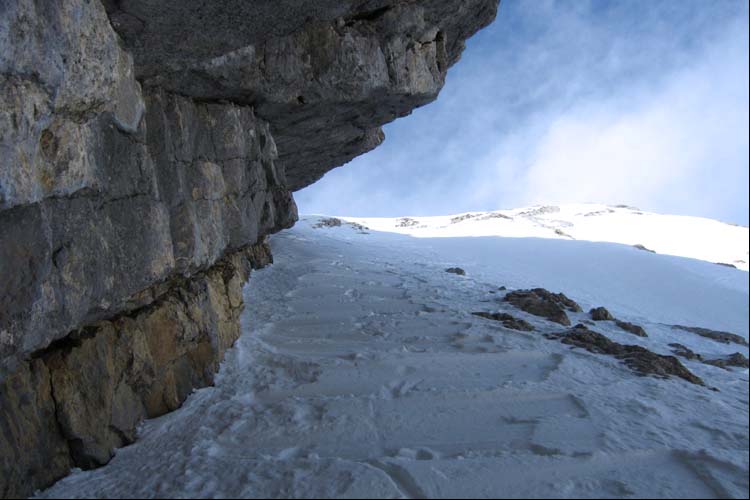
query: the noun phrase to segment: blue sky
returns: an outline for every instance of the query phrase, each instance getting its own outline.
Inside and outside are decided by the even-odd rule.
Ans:
[[[359,216],[433,215],[567,202],[623,203],[658,212],[702,216],[748,225],[748,3],[743,0],[631,0],[615,2],[600,0],[502,0],[496,21],[469,41],[462,59],[451,69],[439,100],[385,126],[386,142],[378,148],[327,174],[321,181],[295,194],[301,212]]]

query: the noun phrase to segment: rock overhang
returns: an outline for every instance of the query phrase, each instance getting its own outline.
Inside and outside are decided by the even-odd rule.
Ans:
[[[136,76],[145,88],[156,87],[196,99],[226,101],[253,106],[258,116],[269,122],[279,149],[279,163],[285,167],[289,188],[294,191],[313,183],[330,170],[379,145],[384,139],[381,126],[435,99],[443,86],[448,68],[459,59],[465,40],[495,18],[498,0],[471,0],[456,2],[442,0],[400,1],[396,0],[299,2],[291,0],[250,2],[235,0],[224,2],[189,0],[178,3],[141,0],[106,0],[105,7],[127,51],[134,56]]]
[[[243,285],[251,269],[270,262],[265,236],[295,224],[297,215],[292,193],[384,141],[381,126],[437,98],[449,67],[458,60],[466,38],[494,19],[498,0],[370,0],[355,1],[227,0],[61,0],[51,3],[17,0],[0,7],[0,366],[0,427],[11,431],[0,434],[0,496],[25,496],[63,476],[71,466],[91,467],[109,460],[112,449],[131,440],[139,419],[176,408],[193,388],[209,384],[225,350],[238,338]]]

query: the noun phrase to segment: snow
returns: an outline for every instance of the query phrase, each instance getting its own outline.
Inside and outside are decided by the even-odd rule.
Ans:
[[[717,263],[731,264],[740,269],[748,270],[749,231],[747,227],[728,224],[705,218],[657,214],[622,205],[614,206],[595,204],[565,204],[550,206],[538,206],[488,212],[472,212],[448,216],[408,217],[410,224],[403,224],[403,218],[343,218],[364,225],[375,230],[407,234],[417,237],[454,237],[479,236],[531,237],[580,240],[640,245],[659,253],[687,257]]]
[[[310,216],[271,239],[275,264],[253,274],[245,291],[247,307],[243,317],[243,335],[227,355],[213,387],[196,390],[179,410],[142,424],[136,444],[118,450],[110,464],[94,471],[78,471],[37,496],[41,497],[377,497],[400,498],[449,497],[537,497],[582,498],[639,497],[748,498],[748,369],[726,370],[686,360],[684,364],[718,392],[680,380],[639,377],[615,359],[574,349],[542,336],[562,327],[519,311],[501,300],[500,285],[513,289],[539,286],[568,295],[585,308],[604,305],[618,318],[643,325],[650,337],[638,338],[604,321],[591,327],[618,342],[639,345],[670,355],[669,343],[678,342],[708,357],[740,352],[747,355],[747,347],[723,344],[668,326],[679,323],[732,331],[748,339],[748,273],[709,262],[646,252],[621,244],[578,240],[589,227],[576,218],[576,228],[568,228],[577,239],[551,238],[531,221],[511,237],[475,237],[486,227],[478,222],[461,237],[411,237],[442,236],[441,221],[420,219],[423,229],[405,228],[405,234],[359,230],[353,226],[314,228],[320,218]],[[536,332],[518,332],[470,313],[475,311],[504,311],[534,324]],[[363,224],[391,231],[398,222],[369,219]],[[465,268],[466,277],[444,272],[445,267]],[[640,243],[656,249],[663,241],[643,239]],[[573,323],[587,319],[587,313],[570,313]],[[611,226],[610,235],[626,234]],[[526,234],[535,226],[541,234]]]

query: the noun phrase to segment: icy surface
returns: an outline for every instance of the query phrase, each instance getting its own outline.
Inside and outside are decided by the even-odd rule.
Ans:
[[[605,305],[616,317],[643,325],[650,337],[638,338],[605,321],[589,326],[618,342],[643,345],[659,353],[670,354],[669,343],[678,342],[708,357],[740,352],[747,355],[747,347],[723,344],[667,326],[674,323],[728,330],[748,338],[748,273],[696,260],[649,253],[625,245],[542,238],[421,238],[363,230],[350,226],[313,228],[320,219],[308,216],[293,229],[272,237],[275,264],[253,275],[247,288],[243,336],[229,352],[213,387],[196,391],[180,410],[143,424],[136,443],[120,450],[108,466],[92,471],[73,473],[39,497],[565,497],[576,498],[639,497],[748,498],[748,370],[726,370],[689,360],[683,363],[717,392],[679,380],[639,377],[615,359],[571,349],[542,335],[562,327],[522,312],[502,301],[501,285],[510,289],[539,286],[568,295],[584,308]],[[472,315],[474,311],[506,312],[534,324],[535,332],[508,331],[502,324]],[[444,272],[451,265],[466,269],[466,277]],[[585,313],[569,313],[574,324],[589,317]]]

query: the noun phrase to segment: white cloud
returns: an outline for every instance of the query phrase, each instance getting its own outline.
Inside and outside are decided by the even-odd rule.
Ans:
[[[521,203],[543,203],[568,201],[627,202],[664,211],[699,212],[726,200],[727,190],[731,191],[747,176],[748,154],[748,72],[746,56],[744,68],[736,65],[742,58],[737,41],[747,40],[747,30],[735,25],[720,42],[714,45],[689,67],[674,73],[654,88],[639,89],[636,93],[596,102],[582,102],[575,108],[550,119],[546,132],[531,149],[514,151],[518,155],[529,159],[521,190]]]
[[[550,2],[503,2],[497,22],[471,41],[462,61],[452,69],[445,88],[438,101],[387,127],[385,145],[328,174],[322,181],[297,195],[301,210],[363,216],[430,215],[569,201],[589,201],[635,204],[654,211],[708,216],[747,224],[748,214],[748,6],[738,2],[647,1],[619,4]]]

